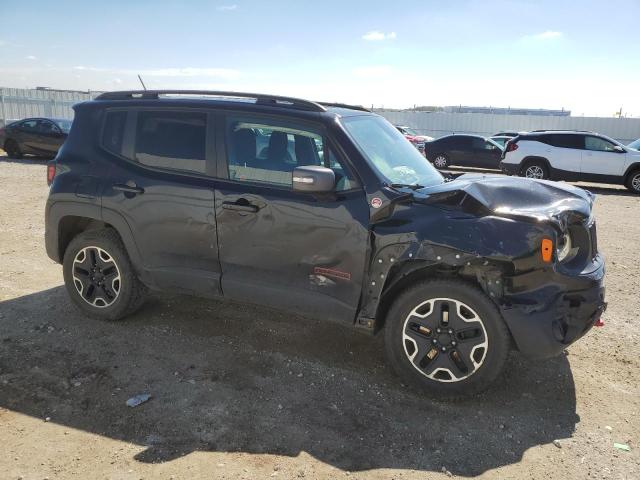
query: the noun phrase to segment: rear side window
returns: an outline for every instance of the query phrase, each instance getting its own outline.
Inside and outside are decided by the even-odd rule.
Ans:
[[[148,166],[201,173],[205,173],[206,163],[205,157],[206,147],[206,114],[198,112],[142,111],[137,113],[137,121],[135,143],[133,155],[135,161]]]
[[[102,139],[102,144],[104,148],[113,153],[120,155],[122,154],[122,147],[127,115],[127,111],[111,111],[106,114],[103,130]]]
[[[584,136],[575,134],[551,134],[547,135],[543,135],[539,137],[540,141],[549,145],[562,148],[583,149],[584,147]]]

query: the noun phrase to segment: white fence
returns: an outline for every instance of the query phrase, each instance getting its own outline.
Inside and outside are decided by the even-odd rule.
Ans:
[[[77,103],[95,98],[100,92],[83,92],[51,90],[0,88],[0,127],[11,121],[29,117],[44,117],[73,119],[73,114],[72,106]]]
[[[567,117],[557,116],[463,113],[396,111],[378,111],[392,123],[412,127],[420,133],[436,137],[452,133],[465,133],[489,136],[499,131],[509,130],[516,131],[528,131],[540,129],[562,129],[595,131],[609,136],[626,144],[640,137],[640,118]],[[0,127],[9,121],[30,117],[73,118],[72,105],[94,98],[102,92],[86,92],[28,89],[0,88]]]
[[[475,134],[485,136],[490,136],[500,131],[529,131],[541,129],[587,130],[597,132],[611,137],[625,144],[640,138],[640,118],[621,118],[521,115],[468,113],[417,112],[409,111],[379,111],[378,113],[394,124],[409,126],[422,134],[437,137],[453,133]]]

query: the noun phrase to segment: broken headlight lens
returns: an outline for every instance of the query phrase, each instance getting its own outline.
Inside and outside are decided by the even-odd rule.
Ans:
[[[577,252],[577,248],[572,250],[572,246],[571,235],[568,233],[564,233],[558,240],[556,251],[558,260],[561,262],[573,257]]]

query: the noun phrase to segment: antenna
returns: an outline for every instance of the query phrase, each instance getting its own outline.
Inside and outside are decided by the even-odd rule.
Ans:
[[[142,85],[143,89],[146,91],[147,89],[139,73],[138,76],[137,74],[139,80]]]

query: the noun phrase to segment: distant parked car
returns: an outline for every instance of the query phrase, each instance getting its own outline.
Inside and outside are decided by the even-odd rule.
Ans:
[[[62,119],[36,118],[29,118],[8,124],[6,127],[0,129],[0,144],[7,153],[9,157],[16,158],[20,158],[25,154],[32,154],[50,157],[54,157],[66,139],[72,123],[70,120]]]
[[[500,136],[497,135],[495,136],[490,137],[490,139],[497,143],[500,147],[505,148],[505,144],[514,137],[504,135],[500,135]]]
[[[399,131],[420,151],[424,154],[424,144],[429,141],[433,141],[433,137],[423,135],[419,135],[416,131],[407,126],[403,126],[395,125],[395,128]]]
[[[441,169],[446,168],[452,165],[499,169],[499,165],[503,149],[497,143],[490,139],[480,136],[455,134],[442,137],[425,144],[425,156],[432,162],[436,168]]]
[[[504,173],[538,179],[588,181],[601,183],[622,184],[635,193],[640,194],[640,152],[629,146],[625,146],[613,139],[593,132],[575,131],[540,131],[520,135],[507,143],[500,166]]]
[[[636,150],[640,150],[640,139],[638,139],[628,144],[627,147]]]

